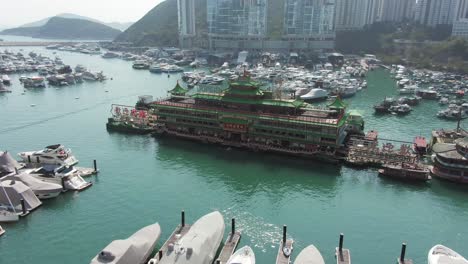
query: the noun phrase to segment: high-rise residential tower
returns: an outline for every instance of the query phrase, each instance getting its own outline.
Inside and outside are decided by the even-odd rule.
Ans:
[[[178,19],[179,39],[179,43],[182,48],[191,48],[193,45],[193,41],[196,34],[196,29],[195,24],[196,26],[195,13],[195,3],[194,5],[195,0],[177,0],[178,12]]]

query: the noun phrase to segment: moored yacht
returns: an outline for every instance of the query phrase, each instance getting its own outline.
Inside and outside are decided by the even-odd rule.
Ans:
[[[41,150],[37,151],[22,152],[18,154],[21,158],[26,164],[33,164],[31,163],[42,164],[65,165],[70,166],[77,164],[78,160],[74,157],[70,149],[66,149],[63,145],[59,144],[55,144],[57,145],[52,145],[48,146]]]
[[[307,93],[299,97],[303,100],[307,102],[313,102],[326,100],[328,97],[328,93],[326,90],[318,88],[314,89],[312,89]]]
[[[165,252],[161,260],[151,259],[149,263],[169,264],[199,264],[212,263],[223,237],[225,225],[223,217],[220,212],[216,211],[202,217],[194,223],[187,233],[184,235],[173,244],[169,246],[169,250]]]
[[[52,165],[43,165],[45,166],[35,169],[27,170],[27,173],[38,179],[42,181],[58,184],[62,186],[64,190],[69,190],[80,191],[85,189],[91,186],[92,184],[91,182],[87,182],[83,179],[78,170],[71,166],[59,166],[59,167]]]
[[[462,256],[458,253],[451,249],[445,246],[441,245],[436,245],[429,250],[428,255],[428,264],[468,264],[468,260],[467,260]]]
[[[116,264],[141,264],[146,263],[146,261],[153,250],[161,234],[160,224],[156,223],[141,229],[126,239],[122,240],[114,240],[92,259],[90,263],[93,264],[109,263]]]

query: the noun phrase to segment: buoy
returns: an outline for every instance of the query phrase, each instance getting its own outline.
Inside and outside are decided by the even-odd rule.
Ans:
[[[36,104],[32,104],[29,106],[34,107],[36,106]]]
[[[105,90],[106,93],[110,91],[106,90]]]
[[[79,97],[75,97],[75,99],[79,99]]]

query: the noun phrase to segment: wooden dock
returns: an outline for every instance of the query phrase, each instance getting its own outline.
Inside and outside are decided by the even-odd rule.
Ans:
[[[341,250],[337,247],[335,251],[336,263],[339,264],[351,264],[351,258],[350,251],[351,250],[342,248]]]
[[[351,264],[351,257],[350,250],[345,248],[343,248],[344,239],[344,235],[345,234],[341,233],[339,239],[339,248],[338,246],[335,250],[335,254],[336,262],[338,264]]]
[[[280,243],[280,245],[278,251],[276,260],[276,264],[289,264],[293,248],[293,243],[295,242],[291,239],[287,239],[285,243],[283,243],[283,239]],[[284,252],[285,252],[285,247],[289,253],[287,256]]]
[[[241,233],[237,231],[237,232],[232,233],[231,231],[228,236],[220,253],[216,262],[218,264],[225,264],[234,253],[237,248],[238,245],[241,237]]]
[[[401,252],[400,257],[397,258],[397,264],[413,264],[413,260],[411,259],[405,259],[406,251],[406,247],[407,247],[406,243],[403,243],[401,248]]]

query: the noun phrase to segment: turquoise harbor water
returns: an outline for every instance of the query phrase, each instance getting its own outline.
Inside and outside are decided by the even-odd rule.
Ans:
[[[290,236],[295,239],[295,254],[312,242],[319,248],[328,263],[332,263],[339,232],[345,232],[345,246],[351,249],[354,263],[394,263],[403,241],[408,243],[407,256],[414,259],[416,263],[425,263],[428,249],[440,242],[468,257],[468,230],[465,226],[468,218],[468,192],[466,187],[435,180],[428,184],[409,184],[378,177],[375,170],[359,170],[283,156],[259,154],[171,139],[155,139],[149,136],[134,136],[107,132],[105,126],[111,103],[134,105],[138,95],[150,94],[160,98],[174,86],[177,76],[158,75],[143,71],[132,70],[129,62],[118,60],[105,60],[95,56],[57,52],[64,62],[74,66],[79,63],[93,70],[102,70],[113,79],[103,83],[89,83],[56,89],[28,90],[24,96],[18,81],[19,75],[11,75],[14,83],[11,94],[0,95],[0,149],[15,152],[39,149],[49,144],[60,143],[71,148],[80,161],[79,165],[91,167],[93,159],[97,159],[101,172],[98,177],[89,178],[95,185],[82,193],[69,192],[49,201],[19,223],[2,225],[8,231],[0,240],[0,263],[77,264],[88,263],[90,259],[112,240],[127,237],[138,229],[154,222],[159,222],[164,230],[161,241],[168,237],[179,221],[180,210],[185,209],[188,223],[213,210],[220,210],[225,216],[228,233],[230,217],[236,217],[239,229],[244,230],[241,245],[252,245],[259,263],[274,263],[282,225],[287,223]],[[454,127],[455,123],[438,120],[435,115],[439,108],[438,103],[425,101],[406,117],[386,116],[374,116],[372,106],[387,96],[396,94],[392,81],[386,72],[378,70],[368,75],[369,88],[348,101],[351,109],[356,109],[364,115],[367,129],[377,129],[384,138],[408,140],[419,134],[429,136],[432,129]],[[48,56],[56,56],[42,48],[24,48],[25,53],[34,50]]]

